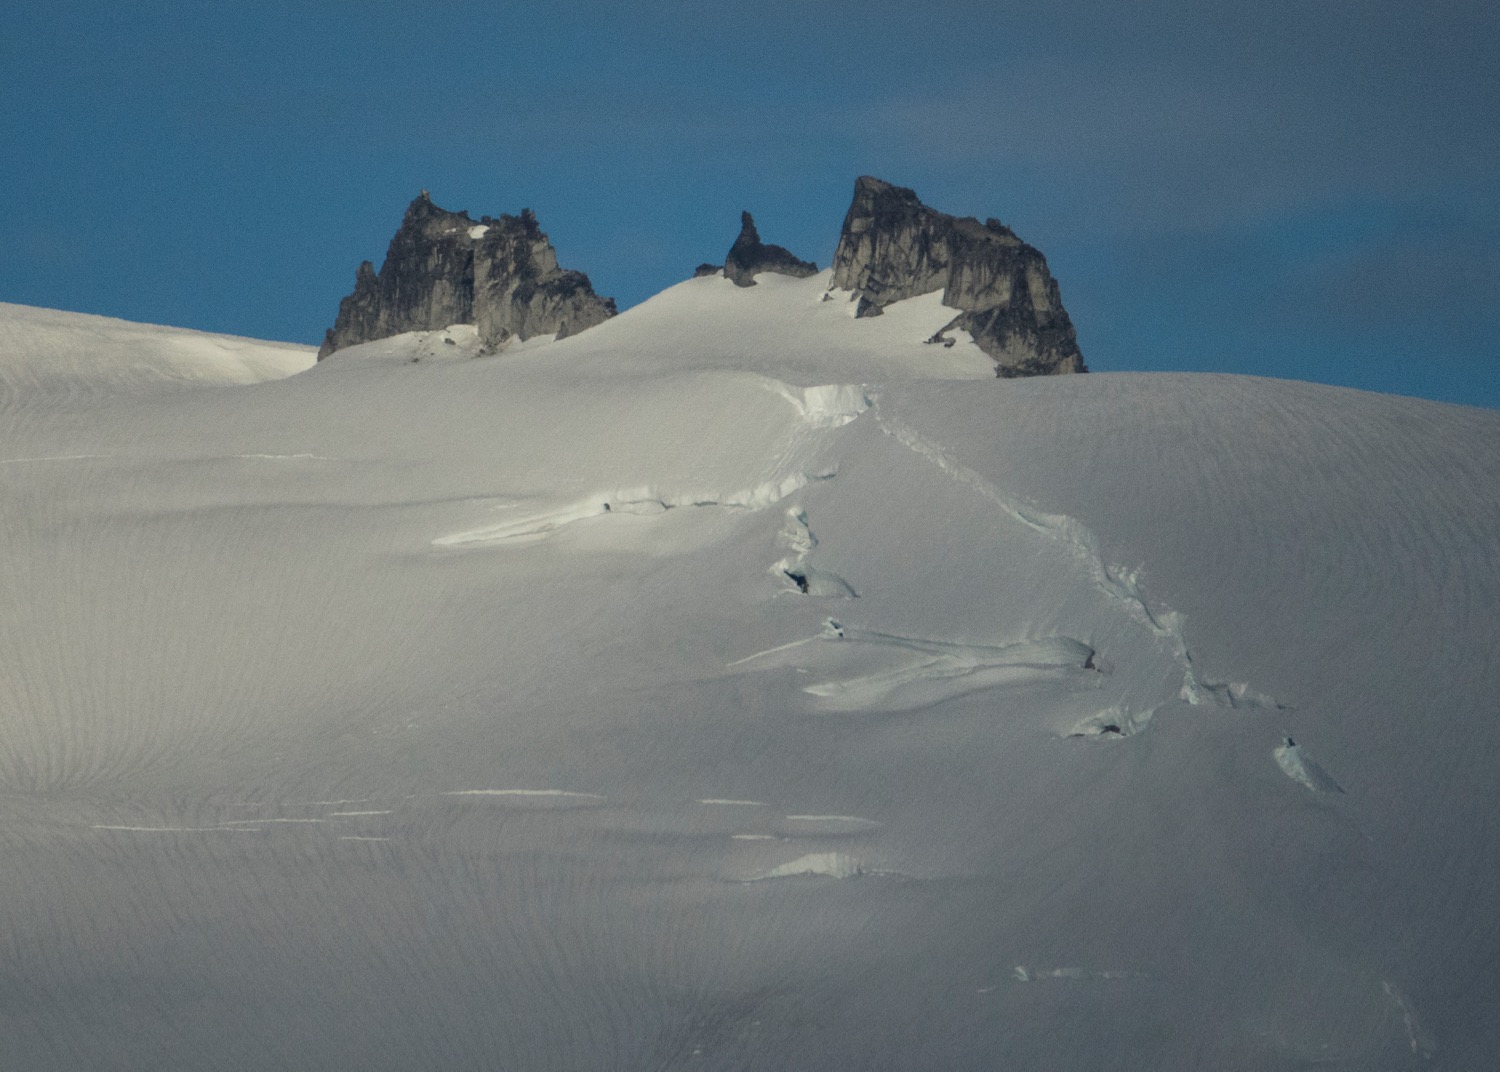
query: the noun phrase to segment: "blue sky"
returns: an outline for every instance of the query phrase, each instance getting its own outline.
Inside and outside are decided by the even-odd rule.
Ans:
[[[534,207],[563,260],[628,307],[724,254],[749,208],[765,238],[826,265],[856,176],[869,173],[910,187],[943,211],[1001,218],[1047,255],[1094,370],[1194,369],[1282,376],[1500,407],[1500,15],[1492,2],[1036,2],[545,3],[94,2],[18,0],[0,9],[0,300],[278,339],[318,342],[361,259],[379,260],[407,202],[425,186],[439,205],[486,215]]]

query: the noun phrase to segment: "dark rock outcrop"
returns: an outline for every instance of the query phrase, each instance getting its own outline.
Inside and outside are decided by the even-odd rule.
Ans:
[[[1001,377],[1087,372],[1072,326],[1043,255],[995,219],[956,218],[923,205],[914,192],[868,176],[857,179],[853,201],[846,215],[833,266],[832,287],[852,291],[859,304],[856,316],[879,315],[884,305],[941,289],[945,305],[963,311],[929,341],[951,343],[945,333],[962,328],[994,361]]]
[[[729,251],[724,264],[724,275],[738,286],[747,287],[755,285],[754,275],[763,272],[773,272],[801,278],[816,274],[818,270],[816,263],[801,260],[784,247],[762,243],[751,214],[747,211],[742,213],[742,227],[739,235]],[[697,274],[703,274],[704,265]]]
[[[425,189],[408,207],[378,274],[368,260],[358,267],[354,291],[341,301],[338,315],[319,352],[320,359],[341,348],[410,331],[437,330],[453,324],[474,324],[484,345],[495,348],[509,339],[554,333],[561,338],[602,322],[617,313],[614,300],[596,295],[586,274],[558,268],[556,253],[529,208],[517,216],[483,217],[477,223],[464,212],[449,212],[434,205]]]

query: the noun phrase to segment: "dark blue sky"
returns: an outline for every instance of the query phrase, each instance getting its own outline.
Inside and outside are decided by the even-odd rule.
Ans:
[[[943,211],[1000,218],[1047,254],[1094,370],[1203,369],[1293,377],[1500,407],[1500,14],[1494,2],[1267,0],[1254,3],[780,2],[327,3],[19,0],[0,9],[0,299],[274,339],[318,342],[362,258],[379,260],[407,202],[424,186],[441,206],[488,215],[534,207],[563,260],[628,307],[724,254],[747,207],[766,238],[826,265],[856,175],[869,173],[910,187]]]

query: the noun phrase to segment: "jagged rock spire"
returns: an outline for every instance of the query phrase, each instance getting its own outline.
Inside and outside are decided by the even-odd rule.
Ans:
[[[755,285],[754,275],[763,272],[773,272],[798,277],[806,277],[817,273],[818,269],[815,263],[801,260],[784,247],[762,243],[750,211],[742,213],[742,226],[739,235],[729,251],[724,264],[724,275],[739,286],[747,287]]]
[[[834,258],[832,287],[855,292],[859,316],[879,315],[884,306],[903,299],[942,290],[944,305],[963,311],[931,341],[942,341],[947,332],[961,327],[994,361],[1001,377],[1087,372],[1071,323],[1043,255],[993,217],[982,224],[974,218],[956,218],[925,206],[913,191],[867,176],[858,178]]]
[[[319,360],[340,348],[409,331],[442,329],[452,324],[474,324],[485,345],[497,346],[513,336],[522,339],[543,334],[570,335],[615,315],[615,301],[596,295],[586,274],[559,268],[555,251],[529,208],[517,216],[483,217],[477,223],[464,212],[449,212],[435,205],[424,188],[408,207],[378,274],[368,260],[358,267],[354,291],[341,301],[337,320],[325,337]]]

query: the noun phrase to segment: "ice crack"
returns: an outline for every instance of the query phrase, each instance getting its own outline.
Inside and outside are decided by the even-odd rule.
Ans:
[[[1042,511],[1009,495],[975,471],[954,460],[939,446],[908,425],[883,412],[878,395],[872,401],[872,410],[881,431],[936,467],[951,479],[998,507],[1004,514],[1065,548],[1082,568],[1095,588],[1155,636],[1182,672],[1180,699],[1192,705],[1208,703],[1229,708],[1282,707],[1275,700],[1254,691],[1245,683],[1212,683],[1200,680],[1183,634],[1184,616],[1169,608],[1153,608],[1141,589],[1138,571],[1111,566],[1103,556],[1097,536],[1075,517]],[[1105,723],[1121,735],[1127,722],[1133,729],[1144,725],[1154,713],[1154,708],[1122,721]]]

